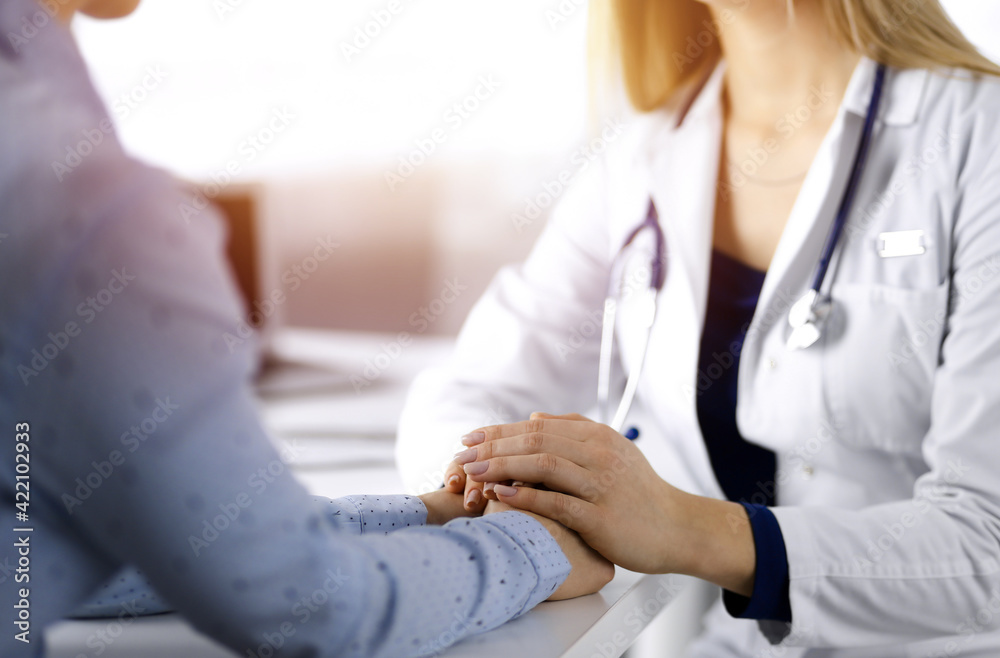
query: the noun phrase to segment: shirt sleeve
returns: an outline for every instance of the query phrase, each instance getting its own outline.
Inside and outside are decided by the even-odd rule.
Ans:
[[[328,517],[339,524],[341,528],[353,534],[386,534],[404,528],[426,525],[427,509],[419,497],[404,495],[353,495],[337,499],[330,499],[319,497],[315,499]]]
[[[419,497],[400,495],[361,495],[334,499],[315,495],[313,500],[326,520],[342,532],[353,535],[370,534],[384,534],[404,528],[424,526],[428,511]],[[119,613],[124,602],[136,601],[137,605],[136,612],[141,615],[153,615],[173,611],[172,605],[157,593],[144,574],[131,565],[118,572],[100,587],[91,598],[73,611],[72,616],[78,618],[113,617]]]
[[[750,520],[756,550],[755,572],[752,596],[746,597],[727,590],[723,591],[723,602],[730,615],[737,618],[792,622],[789,594],[789,572],[784,540],[780,527],[773,513],[766,506],[742,502]]]

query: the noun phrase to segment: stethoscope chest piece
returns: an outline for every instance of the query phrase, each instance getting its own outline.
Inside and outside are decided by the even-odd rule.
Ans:
[[[822,295],[815,290],[811,289],[791,307],[788,317],[791,332],[787,340],[786,345],[789,350],[805,349],[817,342],[822,335],[824,327],[832,309],[832,301],[827,295]]]

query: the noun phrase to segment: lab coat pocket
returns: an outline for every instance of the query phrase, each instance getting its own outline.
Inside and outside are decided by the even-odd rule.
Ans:
[[[909,289],[867,284],[840,284],[833,287],[834,304],[828,327],[824,353],[824,380],[829,414],[841,441],[855,447],[917,453],[929,426],[932,387],[948,314],[949,282],[931,288]]]

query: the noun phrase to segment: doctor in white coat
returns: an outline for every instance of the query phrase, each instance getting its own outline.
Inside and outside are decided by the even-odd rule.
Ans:
[[[975,52],[935,1],[855,0],[649,0],[615,4],[590,19],[614,26],[626,89],[640,116],[600,163],[586,168],[560,202],[527,262],[502,270],[466,321],[451,361],[423,374],[414,385],[401,423],[398,458],[407,485],[416,490],[467,487],[467,507],[483,506],[482,483],[500,483],[488,497],[562,520],[610,560],[633,570],[692,574],[723,587],[728,598],[714,606],[692,656],[1000,656],[1000,86],[999,69]],[[593,411],[602,351],[601,325],[609,290],[617,305],[614,388],[642,364],[633,410],[624,426],[613,428],[577,417],[528,416],[540,410],[561,414]],[[706,350],[714,302],[731,292],[713,283],[720,259],[730,271],[759,273],[762,282],[733,349]],[[730,411],[742,448],[774,459],[772,472],[725,462],[728,443],[713,458],[704,426],[721,412],[699,407],[729,376],[738,395]],[[659,264],[665,274],[651,331],[644,301]],[[652,229],[625,245],[653,207],[665,242],[659,257]],[[734,498],[722,483],[748,474],[754,486]],[[813,308],[792,308],[814,284],[822,272]],[[546,484],[543,490],[509,485],[511,480]],[[634,443],[618,432],[635,426],[641,434]],[[449,466],[460,436],[468,449]],[[829,270],[818,266],[832,240]],[[834,231],[841,204],[846,223]]]

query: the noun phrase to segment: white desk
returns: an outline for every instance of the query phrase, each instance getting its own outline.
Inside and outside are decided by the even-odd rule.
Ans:
[[[348,380],[351,374],[364,372],[365,362],[379,353],[381,344],[394,337],[376,335],[287,330],[276,336],[275,349],[284,358],[329,367],[327,372],[285,366],[263,381],[262,415],[266,424],[283,445],[294,451],[293,467],[312,493],[333,497],[356,493],[400,493],[404,490],[393,463],[393,435],[409,381],[427,364],[446,356],[452,341],[420,336],[384,369],[374,384],[357,393]],[[521,618],[491,632],[468,639],[442,654],[448,658],[508,658],[512,656],[586,658],[618,658],[652,619],[686,587],[690,580],[676,576],[646,576],[618,569],[617,577],[598,594],[567,601],[544,603]],[[126,627],[101,656],[105,658],[231,658],[235,655],[196,632],[176,614],[138,619]],[[97,655],[86,640],[98,630],[109,628],[109,619],[63,622],[46,632],[47,658],[77,658]]]

